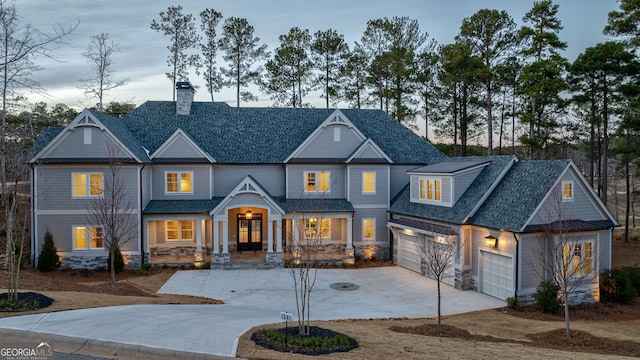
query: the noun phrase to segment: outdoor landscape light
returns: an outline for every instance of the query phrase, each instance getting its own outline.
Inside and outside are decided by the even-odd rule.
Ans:
[[[491,235],[485,237],[485,246],[488,247],[496,247],[497,243],[497,238]]]

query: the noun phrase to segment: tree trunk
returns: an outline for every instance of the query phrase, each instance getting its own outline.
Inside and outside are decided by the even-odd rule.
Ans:
[[[486,101],[487,113],[487,123],[488,145],[488,154],[489,156],[493,155],[493,131],[492,108],[492,98],[491,83],[489,78],[486,83],[486,87],[487,97]]]
[[[630,184],[630,174],[629,161],[630,163],[629,154],[631,145],[630,142],[630,136],[628,128],[625,135],[626,141],[626,148],[624,156],[625,168],[626,195],[625,223],[624,232],[624,241],[629,243],[629,234],[630,216],[631,208],[630,210],[631,198],[631,194],[632,190]]]
[[[565,323],[565,335],[567,339],[571,337],[570,327],[570,323],[569,308],[568,299],[565,299],[564,309]]]

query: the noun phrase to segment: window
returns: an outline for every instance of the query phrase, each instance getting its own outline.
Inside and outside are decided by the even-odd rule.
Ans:
[[[305,237],[310,239],[318,237],[318,232],[319,230],[319,238],[330,238],[330,219],[326,218],[318,219],[314,218],[305,219]],[[318,222],[320,224],[318,229]]]
[[[375,194],[376,190],[376,173],[374,172],[364,172],[362,173],[363,189],[363,193],[366,194]]]
[[[565,201],[572,201],[573,199],[573,182],[563,182],[562,185],[562,200]]]
[[[75,226],[73,229],[73,249],[85,250],[103,249],[103,230],[101,227]]]
[[[330,172],[305,172],[305,192],[330,192]]]
[[[570,242],[563,245],[563,257],[564,261],[563,266],[564,271],[566,271],[568,276],[572,276],[577,277],[590,275],[592,271],[593,259],[593,243],[590,241],[581,241],[577,242]]]
[[[166,223],[166,240],[171,241],[193,241],[193,222],[188,220],[167,220]]]
[[[101,196],[103,192],[103,177],[101,173],[72,173],[72,193],[73,197],[94,197]]]
[[[375,219],[363,219],[363,239],[368,240],[375,240]]]
[[[193,193],[193,172],[166,172],[166,193]]]
[[[441,180],[437,179],[419,179],[419,198],[422,200],[441,201]]]

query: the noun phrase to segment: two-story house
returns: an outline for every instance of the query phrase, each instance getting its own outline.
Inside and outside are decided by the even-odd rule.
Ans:
[[[308,236],[320,239],[321,251],[352,261],[355,256],[392,258],[397,265],[425,274],[424,241],[436,241],[450,245],[456,253],[445,281],[462,289],[473,289],[501,298],[530,295],[544,272],[532,265],[534,248],[539,247],[550,225],[568,218],[574,226],[571,234],[582,247],[568,250],[580,262],[592,261],[588,274],[596,277],[600,270],[610,267],[611,228],[618,224],[594,193],[571,161],[518,161],[516,157],[448,158],[433,146],[381,110],[343,109],[233,108],[224,103],[193,102],[194,90],[189,83],[177,83],[177,101],[147,101],[121,119],[87,109],[64,128],[45,128],[37,139],[29,159],[32,169],[32,259],[35,263],[47,230],[53,235],[64,268],[105,268],[107,255],[103,242],[101,225],[91,221],[92,206],[102,198],[114,163],[131,207],[127,220],[133,224],[129,240],[120,247],[130,268],[168,256],[179,256],[220,266],[234,262],[234,255],[249,251],[262,254],[266,263],[282,266],[286,254],[293,254]],[[560,219],[542,215],[552,202],[554,187],[564,187],[568,197],[563,203],[578,211]],[[494,246],[487,246],[486,237],[495,239]]]

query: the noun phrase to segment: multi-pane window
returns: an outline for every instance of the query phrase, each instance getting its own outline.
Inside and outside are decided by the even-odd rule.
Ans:
[[[103,192],[103,175],[100,173],[72,173],[72,191],[73,197],[94,197],[101,196]]]
[[[363,229],[363,239],[368,240],[375,240],[375,219],[363,219],[362,223]]]
[[[586,276],[591,274],[593,269],[593,243],[590,241],[579,241],[575,242],[569,242],[563,245],[563,268],[567,276]]]
[[[563,201],[569,201],[573,200],[573,182],[563,182],[562,185],[562,197]]]
[[[309,218],[305,220],[305,237],[310,239],[318,237],[323,238],[330,238],[330,219],[326,218],[319,219],[315,218]]]
[[[193,241],[193,221],[185,220],[167,220],[166,223],[166,239],[169,241]]]
[[[330,172],[305,172],[305,192],[330,192]]]
[[[419,179],[419,198],[422,200],[441,201],[441,188],[442,184],[441,180],[437,179]]]
[[[103,249],[103,230],[101,227],[75,226],[73,229],[73,245],[74,249],[82,250]]]
[[[376,173],[374,172],[363,172],[362,175],[362,179],[363,193],[368,194],[375,194],[376,190]]]
[[[193,193],[193,172],[166,172],[166,193]]]

